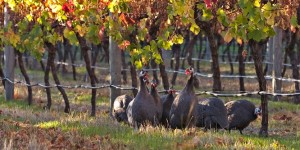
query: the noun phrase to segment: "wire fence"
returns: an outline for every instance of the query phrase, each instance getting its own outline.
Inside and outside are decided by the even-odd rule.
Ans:
[[[25,82],[20,80],[16,81],[13,81],[8,78],[4,77],[6,78],[0,78],[1,81],[7,81],[12,84],[18,84],[24,86],[38,87],[47,88],[54,88],[61,87],[67,89],[96,89],[113,88],[121,90],[138,90],[138,88],[136,87],[125,86],[106,84],[94,86],[81,84],[71,85],[61,85],[53,84],[47,85],[43,83],[36,83],[28,84]],[[236,97],[245,96],[260,95],[279,96],[283,97],[294,96],[299,96],[300,94],[299,92],[293,93],[279,93],[263,91],[235,91],[235,93],[223,93],[224,91],[217,92],[209,91],[198,91],[197,90],[196,95],[209,95],[219,97]],[[253,75],[235,75],[221,74],[220,77],[223,78],[238,78],[253,79],[257,79],[257,76]],[[265,78],[267,80],[272,80],[274,79],[283,81],[288,82],[296,82],[300,83],[300,80],[291,78],[277,77],[267,75]],[[60,65],[70,66],[77,67],[85,67],[84,63],[79,64],[77,63],[70,63],[59,61],[55,61],[55,64]],[[208,74],[204,73],[196,72],[195,75],[201,77],[208,78],[212,78],[214,74]],[[169,69],[166,69],[166,72],[171,73],[185,74],[185,70],[179,69],[178,71]],[[91,68],[102,70],[108,70],[109,72],[109,68],[93,65],[95,66],[91,66]],[[193,58],[192,59],[193,61],[197,61],[212,62],[212,60]],[[160,71],[159,69],[155,68],[153,69],[143,69],[146,71]],[[252,64],[255,62],[251,61],[245,61],[244,64]],[[161,93],[165,93],[168,91],[166,90],[162,90],[158,92]],[[272,64],[271,62],[265,61],[263,62],[266,64]],[[122,71],[130,71],[130,69],[122,69]],[[221,62],[220,63],[228,64],[231,62]],[[184,57],[179,58],[182,60],[187,59]],[[42,59],[43,62],[47,61],[47,59]],[[27,59],[29,58],[31,59],[35,59],[32,57],[27,57]],[[239,62],[232,62],[230,63],[236,64]],[[289,64],[284,64],[284,65],[288,66],[292,66]],[[177,94],[181,91],[175,90]]]
[[[253,75],[237,75],[221,74],[220,77],[223,78],[240,78],[253,79],[257,79],[257,76]],[[300,79],[287,78],[283,77],[275,77],[268,75],[266,75],[265,78],[266,80],[270,80],[274,79],[282,81],[291,82],[299,82],[300,84]],[[59,64],[67,66],[81,67],[85,67],[85,64],[66,63],[66,62],[55,61],[55,64]],[[211,78],[213,77],[213,74],[208,74],[197,72],[196,75],[200,77]],[[184,70],[180,69],[178,71],[169,69],[166,69],[166,72],[170,73],[174,73],[185,74]],[[97,66],[93,66],[92,64],[91,68],[102,70],[109,70],[109,68]],[[153,68],[151,69],[145,68],[142,70],[149,71],[161,71],[157,68]],[[122,71],[130,71],[130,69],[122,69]],[[243,62],[246,63],[255,63],[253,62]],[[290,64],[286,64],[287,66],[291,66]],[[44,61],[46,61],[46,59],[41,59]],[[266,63],[273,64],[269,62],[268,62]]]
[[[72,85],[60,85],[54,84],[46,85],[43,83],[36,83],[28,84],[25,82],[20,80],[16,81],[15,80],[13,81],[8,78],[0,78],[1,81],[7,81],[11,84],[15,84],[14,85],[18,84],[24,86],[38,87],[47,88],[54,88],[61,87],[67,89],[96,89],[113,88],[121,90],[138,90],[138,88],[136,87],[124,86],[108,84],[93,86],[80,84]],[[208,91],[198,91],[194,94],[199,95],[209,95],[217,97],[238,97],[247,96],[260,95],[277,96],[286,97],[295,96],[299,96],[300,94],[299,92],[293,93],[281,93],[262,91],[236,91],[236,93],[222,93],[223,91],[218,92]],[[157,92],[160,93],[165,93],[169,90],[161,90]],[[175,90],[177,95],[178,93],[179,95],[180,90]],[[182,71],[176,71],[179,73],[185,73]]]

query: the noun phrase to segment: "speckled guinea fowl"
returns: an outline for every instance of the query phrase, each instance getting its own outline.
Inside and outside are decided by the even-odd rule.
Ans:
[[[253,121],[257,118],[261,111],[260,108],[256,108],[254,104],[251,102],[247,100],[238,100],[236,101],[231,101],[226,103],[225,106],[227,110],[228,121],[229,123],[228,130],[235,129],[239,130],[241,134],[243,134],[242,132],[244,128],[245,128]]]
[[[166,127],[168,127],[170,122],[169,115],[171,107],[175,97],[174,96],[175,90],[171,89],[169,89],[168,92],[168,94],[161,96],[162,103],[163,107],[163,111],[161,120],[161,124],[165,126]]]
[[[162,101],[158,93],[156,87],[157,89],[157,84],[156,80],[153,80],[151,83],[150,94],[153,98],[155,102],[156,108],[158,110],[156,115],[157,117],[157,118],[156,122],[159,123],[161,119],[163,110]]]
[[[159,114],[159,110],[154,99],[149,93],[146,87],[146,83],[144,82],[148,82],[147,73],[147,72],[142,70],[139,75],[140,83],[139,91],[138,92],[135,98],[130,102],[128,107],[127,110],[127,115],[129,124],[137,128],[138,127],[143,124],[149,123],[152,125],[156,125],[158,124],[157,120],[161,118],[157,115]]]
[[[112,113],[114,118],[119,122],[128,122],[127,113],[126,115],[126,110],[129,104],[132,100],[133,98],[128,95],[124,94],[124,95],[119,96],[115,99],[113,107],[113,113]]]
[[[190,77],[187,83],[184,88],[175,98],[173,102],[171,107],[169,116],[170,118],[170,124],[171,128],[175,129],[176,128],[180,129],[193,126],[195,125],[195,120],[196,112],[195,110],[197,102],[197,98],[194,91],[194,77],[195,79],[194,73],[194,69],[192,68],[188,68],[190,69],[186,69],[186,74],[191,76]]]
[[[197,109],[197,121],[196,126],[199,127],[204,127],[205,129],[209,129],[213,128],[216,129],[220,128],[224,128],[224,129],[228,127],[227,113],[224,103],[221,99],[217,98],[203,98],[198,100]]]

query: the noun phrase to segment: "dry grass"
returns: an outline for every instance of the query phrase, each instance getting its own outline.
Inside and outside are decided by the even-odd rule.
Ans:
[[[211,131],[205,132],[198,128],[194,128],[183,130],[172,130],[161,127],[153,127],[147,126],[137,131],[124,124],[121,124],[110,118],[108,112],[109,108],[107,102],[100,103],[97,107],[97,118],[89,117],[89,112],[90,106],[88,100],[83,100],[79,103],[73,103],[72,112],[64,115],[62,107],[58,100],[54,98],[54,105],[52,109],[48,111],[37,105],[33,106],[27,106],[25,102],[17,100],[8,104],[4,101],[1,105],[0,138],[0,147],[7,149],[14,149],[21,146],[25,149],[97,149],[101,146],[101,149],[140,149],[144,148],[149,149],[192,149],[197,148],[204,149],[287,149],[299,146],[297,142],[299,138],[300,110],[297,106],[289,104],[286,108],[286,104],[278,106],[274,105],[278,102],[270,102],[269,130],[270,138],[261,138],[257,136],[260,126],[260,118],[250,124],[244,131],[245,135],[241,135],[236,131],[232,131],[230,135],[226,131],[220,130],[219,132]],[[256,103],[260,103],[258,99],[249,98]],[[231,99],[224,98],[225,102]]]
[[[109,89],[101,89],[97,90],[97,110],[95,118],[89,116],[90,110],[90,90],[84,89],[66,89],[71,106],[71,114],[63,114],[64,105],[63,100],[57,89],[52,88],[53,106],[50,111],[41,109],[46,105],[46,94],[43,88],[38,87],[34,87],[34,102],[33,106],[27,106],[25,101],[27,96],[27,91],[26,87],[17,85],[15,91],[15,100],[12,102],[3,102],[3,97],[0,97],[0,149],[15,149],[21,147],[24,149],[127,149],[228,149],[287,149],[300,147],[299,140],[300,131],[299,127],[300,121],[300,107],[296,105],[279,102],[270,102],[269,109],[269,138],[262,138],[257,136],[260,128],[261,117],[251,123],[244,131],[244,135],[240,135],[238,131],[234,131],[230,134],[222,130],[218,132],[211,131],[205,132],[201,129],[195,128],[183,130],[172,130],[161,127],[152,127],[148,126],[137,131],[127,125],[118,123],[109,117]],[[235,93],[239,90],[239,83],[238,79],[233,79],[223,78],[222,83],[223,91]],[[82,81],[84,76],[83,71],[79,70],[78,81],[73,81],[70,73],[60,76],[62,84],[72,85],[77,84],[90,84]],[[255,79],[245,79],[246,90],[251,91],[258,91],[258,84]],[[200,78],[200,90],[211,90],[212,84],[211,79],[205,78]],[[99,79],[101,84],[109,84],[109,72],[100,70],[102,71],[96,73]],[[34,83],[39,82],[43,83],[43,76],[38,70],[29,72]],[[175,89],[181,90],[186,83],[187,77],[179,74]],[[239,99],[249,99],[259,105],[260,100],[254,97],[239,97],[237,98],[222,98],[225,102],[230,100]],[[293,83],[283,83],[283,91],[292,92],[294,88]],[[222,66],[221,72],[225,73],[229,72],[228,66]],[[247,68],[247,74],[254,74],[254,68]],[[209,66],[204,66],[202,71],[209,73]],[[268,81],[268,90],[271,91],[271,82]],[[131,95],[131,91],[122,91],[122,94],[126,93]],[[281,98],[285,101],[289,101],[289,98]],[[132,85],[129,78],[127,85]],[[0,93],[4,93],[1,85]],[[288,70],[287,77],[292,73]],[[168,74],[170,79],[172,74]],[[159,89],[163,89],[160,84]],[[198,97],[207,96],[208,95],[202,95]]]

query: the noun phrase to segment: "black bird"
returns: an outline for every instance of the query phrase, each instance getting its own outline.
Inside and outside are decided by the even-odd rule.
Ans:
[[[115,100],[114,102],[113,109],[113,113],[112,113],[114,118],[119,122],[128,122],[127,113],[126,115],[126,110],[129,104],[132,100],[133,98],[128,95],[125,94],[125,95],[118,96]]]
[[[242,132],[244,128],[245,128],[261,114],[261,109],[257,107],[251,102],[247,100],[239,100],[235,101],[231,101],[226,103],[225,106],[227,110],[227,114],[229,123],[228,130],[235,129],[239,130],[241,134],[243,134]]]
[[[135,98],[130,102],[126,112],[127,112],[128,121],[130,125],[134,126],[136,128],[140,127],[140,125],[144,125],[147,123],[151,123],[151,125],[156,125],[158,124],[160,119],[161,119],[161,114],[159,117],[159,108],[158,108],[154,99],[149,93],[146,87],[146,83],[148,83],[148,77],[147,72],[142,70],[139,75],[140,83],[139,91],[138,92]]]
[[[197,98],[194,91],[194,80],[195,76],[193,68],[189,68],[187,69],[186,70],[186,74],[191,76],[190,77],[187,83],[184,88],[175,98],[173,102],[171,107],[169,116],[170,118],[170,125],[172,129],[178,128],[180,129],[193,126],[195,125],[195,121],[196,113],[195,109],[197,104]]]
[[[169,94],[161,96],[161,98],[163,106],[163,111],[162,115],[161,122],[165,127],[168,127],[170,122],[169,116],[171,107],[175,97],[174,98],[174,94],[176,91],[172,89],[170,89],[169,88],[168,93]]]
[[[226,109],[222,100],[218,98],[206,98],[202,99],[199,99],[197,107],[197,121],[196,126],[199,127],[203,127],[206,129],[205,130],[213,128],[216,129],[222,128],[224,129],[228,127],[227,113]]]

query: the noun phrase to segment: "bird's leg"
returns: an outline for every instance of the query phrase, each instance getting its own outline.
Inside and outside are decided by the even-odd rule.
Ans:
[[[241,135],[243,135],[242,130],[239,130]]]
[[[135,121],[134,125],[134,129],[137,133],[138,129],[138,125],[136,121]]]

